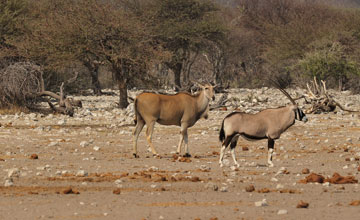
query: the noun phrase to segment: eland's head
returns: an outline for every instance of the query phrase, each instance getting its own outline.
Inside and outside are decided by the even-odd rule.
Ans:
[[[204,92],[205,97],[210,101],[211,100],[215,100],[215,93],[214,89],[216,86],[216,85],[214,86],[209,83],[207,83],[203,85],[202,86],[199,82],[198,85]]]

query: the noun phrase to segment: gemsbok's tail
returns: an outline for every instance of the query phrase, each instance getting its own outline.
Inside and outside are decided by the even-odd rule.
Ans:
[[[223,119],[222,124],[219,135],[219,139],[222,143],[223,142],[225,138],[224,125],[224,121]]]

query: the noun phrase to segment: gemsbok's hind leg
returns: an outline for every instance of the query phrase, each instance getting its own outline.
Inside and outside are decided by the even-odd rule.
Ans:
[[[156,121],[152,121],[148,123],[146,123],[147,125],[146,135],[147,137],[147,141],[150,147],[153,154],[153,155],[157,155],[157,153],[153,145],[152,140],[152,136],[154,128],[155,122]]]
[[[221,148],[219,161],[220,167],[223,167],[223,158],[225,154],[225,151],[230,142],[234,136],[227,136],[224,141]]]
[[[138,118],[136,126],[134,129],[133,134],[133,156],[136,158],[138,158],[137,151],[137,143],[139,135],[141,132],[145,124],[146,123],[142,120],[139,120]]]
[[[232,158],[234,162],[234,164],[238,167],[240,166],[237,161],[236,159],[235,150],[239,136],[235,136],[231,141],[230,147],[231,151]]]
[[[268,141],[268,158],[267,162],[269,167],[274,167],[274,165],[272,161],[272,157],[274,150],[274,143],[275,143],[273,139],[269,138]]]

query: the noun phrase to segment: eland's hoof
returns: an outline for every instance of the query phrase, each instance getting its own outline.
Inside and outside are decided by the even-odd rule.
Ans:
[[[185,157],[191,157],[191,154],[187,153],[186,153],[182,156]]]
[[[272,168],[270,167],[274,167],[274,164],[273,163],[269,163],[268,166],[268,167]]]
[[[225,165],[223,163],[219,163],[220,167],[223,167]]]
[[[135,153],[133,153],[134,158],[140,158],[138,157],[140,156]]]

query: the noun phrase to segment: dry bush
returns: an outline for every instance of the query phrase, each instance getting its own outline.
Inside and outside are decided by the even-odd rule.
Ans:
[[[19,62],[8,66],[0,71],[0,107],[4,107],[21,106],[30,107],[36,101],[36,97],[31,94],[41,92],[41,77],[42,73],[40,67],[34,64],[27,62]]]

